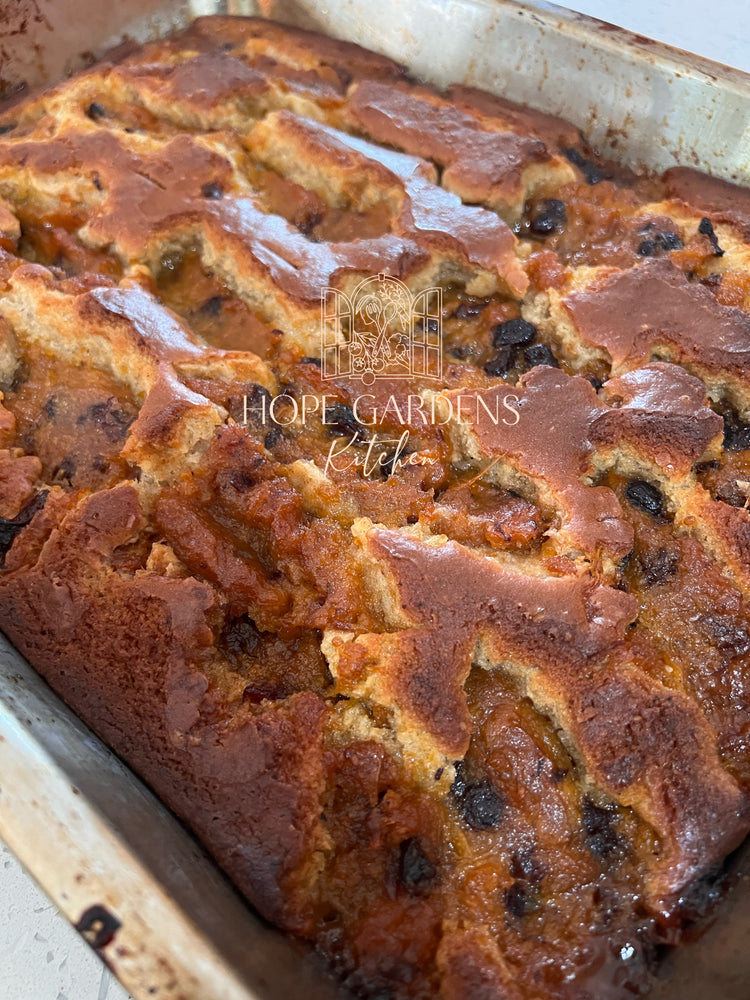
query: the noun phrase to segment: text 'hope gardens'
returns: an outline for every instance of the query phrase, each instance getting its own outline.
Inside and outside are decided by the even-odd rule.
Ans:
[[[402,397],[390,395],[383,401],[371,394],[364,394],[354,397],[349,404],[355,421],[365,427],[397,424],[405,427],[440,426],[462,419],[467,419],[477,424],[487,420],[494,424],[516,425],[519,421],[518,396],[512,393],[485,395],[477,393],[456,393],[449,396],[442,393],[432,393],[428,395],[412,394]],[[285,393],[274,396],[263,393],[243,396],[243,424],[288,426],[296,423],[305,424],[310,416],[316,415],[324,425],[338,422],[328,417],[341,402],[340,398],[326,395],[304,394],[298,397]]]

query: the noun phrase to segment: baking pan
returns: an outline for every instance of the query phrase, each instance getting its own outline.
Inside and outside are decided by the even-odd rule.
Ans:
[[[108,4],[93,0],[0,0],[0,98],[12,99],[25,89],[60,79],[126,38],[148,40],[185,25],[194,15],[212,13],[259,14],[354,41],[408,64],[416,75],[439,85],[462,81],[570,119],[596,146],[634,168],[660,171],[675,165],[693,166],[719,177],[750,185],[750,76],[553,5],[493,0],[379,0],[375,19],[371,0],[328,0],[323,7],[308,0],[192,0],[129,0]],[[242,901],[199,846],[132,773],[59,700],[11,646],[0,637],[0,835],[138,1000],[156,997],[174,1000],[332,1000],[340,994],[310,951],[265,925]],[[697,942],[667,953],[653,997],[663,1000],[745,1000],[750,993],[750,844],[731,858],[725,875],[734,886]]]

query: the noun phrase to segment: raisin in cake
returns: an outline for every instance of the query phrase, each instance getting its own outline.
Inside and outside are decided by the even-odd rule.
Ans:
[[[750,826],[750,194],[680,167],[658,178],[636,176],[596,158],[570,124],[463,85],[441,92],[415,82],[399,64],[355,46],[255,19],[207,17],[172,39],[135,48],[7,109],[0,117],[0,626],[50,683],[192,828],[258,910],[287,931],[314,942],[351,996],[480,1000],[624,997],[648,992],[658,948],[700,917],[718,871]],[[342,304],[372,275],[434,305],[413,327],[426,366],[397,377],[328,364],[346,347],[345,310],[321,316],[321,290]],[[394,359],[405,348],[392,326],[382,331]]]

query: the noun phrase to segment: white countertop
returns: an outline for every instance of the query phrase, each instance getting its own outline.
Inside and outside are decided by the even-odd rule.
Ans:
[[[0,844],[0,996],[5,1000],[127,1000],[128,994],[113,977],[94,952],[89,948],[25,872],[4,845]]]
[[[127,1000],[128,995],[99,960],[22,869],[0,842],[0,997],[4,1000]],[[746,0],[716,0],[707,7],[705,0],[578,0],[566,6],[750,72],[750,11]]]

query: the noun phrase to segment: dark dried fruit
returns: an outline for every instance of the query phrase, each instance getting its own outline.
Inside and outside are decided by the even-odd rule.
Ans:
[[[520,918],[539,909],[539,893],[537,888],[522,880],[516,880],[511,886],[504,891],[504,904],[507,912],[516,918]]]
[[[654,517],[660,517],[664,511],[664,499],[658,488],[649,482],[642,480],[632,480],[626,485],[625,495],[630,504]]]
[[[547,872],[547,867],[537,858],[533,848],[527,848],[516,853],[512,856],[510,867],[511,875],[516,879],[521,879],[533,884],[538,884]]]
[[[325,407],[324,423],[329,429],[329,433],[340,436],[351,437],[363,436],[363,428],[357,420],[351,407],[342,403],[336,403]]]
[[[587,379],[595,390],[597,392],[601,389],[604,384],[602,380],[594,376],[588,376]]]
[[[321,359],[317,357],[306,357],[301,360],[300,364],[310,364],[320,368],[322,365]]]
[[[116,398],[113,396],[108,398],[105,402],[92,405],[83,421],[79,419],[79,424],[87,419],[91,420],[96,426],[103,430],[105,435],[110,442],[114,443],[123,439],[135,418],[120,407]]]
[[[383,478],[387,479],[397,471],[397,460],[402,460],[408,455],[413,454],[413,449],[407,447],[399,446],[399,447],[385,454],[380,465],[380,472]]]
[[[0,567],[4,566],[6,556],[16,537],[31,521],[37,512],[43,508],[49,494],[48,489],[38,493],[26,503],[15,517],[10,519],[0,518]]]
[[[261,384],[253,383],[248,383],[245,389],[244,397],[239,401],[239,406],[230,408],[231,415],[236,421],[253,427],[257,429],[263,427],[269,418],[269,410],[272,399],[270,392]]]
[[[224,298],[219,295],[215,295],[206,300],[200,307],[200,312],[208,316],[216,318],[220,315],[222,309]]]
[[[651,551],[643,553],[638,560],[642,573],[644,585],[648,587],[665,583],[668,579],[676,573],[679,565],[679,559],[676,553],[660,547],[656,552]]]
[[[716,491],[716,499],[735,507],[745,507],[748,502],[748,492],[738,487],[737,480],[729,480],[718,487]]]
[[[537,335],[536,326],[521,318],[514,318],[501,323],[494,327],[492,333],[493,345],[497,348],[505,345],[524,346],[533,343]]]
[[[272,427],[265,436],[264,441],[264,447],[268,450],[272,450],[275,446],[283,437],[283,433],[279,427]]]
[[[682,240],[676,233],[670,232],[661,232],[642,241],[637,250],[638,255],[644,257],[658,256],[665,252],[669,252],[682,249],[684,245]]]
[[[714,257],[719,257],[723,256],[725,251],[720,247],[717,236],[714,230],[711,220],[707,217],[703,217],[699,223],[698,232],[708,238],[714,252]]]
[[[242,701],[252,704],[258,704],[265,700],[273,701],[279,699],[279,691],[269,683],[253,683],[246,686],[243,691]]]
[[[210,182],[203,185],[201,189],[201,192],[204,198],[217,200],[222,198],[224,194],[221,184],[217,182]]]
[[[464,321],[473,319],[480,315],[486,306],[486,302],[461,302],[458,306],[453,314],[454,318]]]
[[[713,645],[723,652],[729,652],[733,656],[744,656],[750,649],[750,635],[747,628],[729,615],[716,612],[715,614],[705,616],[700,619],[700,624],[702,628],[710,637]]]
[[[321,222],[324,216],[318,212],[307,212],[303,218],[294,223],[301,234],[309,238],[312,237],[313,231]],[[317,238],[312,242],[319,242]]]
[[[221,634],[222,643],[227,651],[234,657],[249,656],[254,653],[260,641],[261,635],[254,622],[249,617],[247,613],[226,623]]]
[[[529,231],[535,236],[544,238],[564,227],[567,221],[565,206],[563,202],[557,199],[545,199],[537,207],[529,223]]]
[[[226,478],[224,481],[233,489],[241,493],[247,492],[257,485],[257,479],[246,470],[236,469],[225,471]],[[218,482],[222,480],[217,476]]]
[[[569,161],[575,165],[582,172],[587,183],[591,185],[595,185],[604,179],[606,175],[602,169],[592,161],[584,157],[579,150],[573,148],[569,148],[564,150],[565,155]]]
[[[615,828],[618,817],[618,813],[614,807],[603,807],[598,805],[585,795],[582,805],[582,819],[585,843],[589,851],[596,856],[604,859],[623,852],[625,845],[622,838]]]
[[[733,451],[737,451],[750,449],[750,425],[743,422],[735,411],[731,410],[723,414],[724,422],[724,447],[729,450]]]
[[[15,123],[11,124],[4,124],[0,125],[0,136],[8,133],[15,129],[16,125]]]
[[[465,780],[463,767],[457,766],[455,779],[451,789],[455,802],[465,822],[475,830],[487,830],[496,827],[501,821],[504,810],[504,802],[499,793],[488,780]]]
[[[400,454],[404,454],[403,451],[392,450],[384,455],[380,467],[380,473],[383,479],[387,479],[394,473],[396,465],[396,461]]]
[[[484,373],[492,377],[503,377],[507,376],[515,364],[517,351],[513,345],[507,344],[499,348],[491,359],[484,365]]]
[[[542,366],[549,366],[559,368],[559,363],[549,346],[545,344],[533,344],[524,349],[524,360],[529,367]]]
[[[398,879],[405,888],[412,890],[423,890],[429,887],[435,879],[437,871],[436,867],[426,854],[418,838],[411,838],[400,844],[400,852],[398,872]]]
[[[102,105],[97,102],[92,102],[86,110],[86,114],[91,120],[96,121],[106,117],[107,113],[106,109]]]
[[[691,883],[683,894],[678,898],[678,907],[680,915],[684,920],[692,922],[702,919],[709,915],[723,896],[731,880],[731,876],[727,865],[712,867],[705,875]]]
[[[76,471],[76,462],[70,456],[66,456],[63,460],[54,470],[52,476],[52,480],[59,483],[66,480],[69,486],[73,485],[72,481]]]

